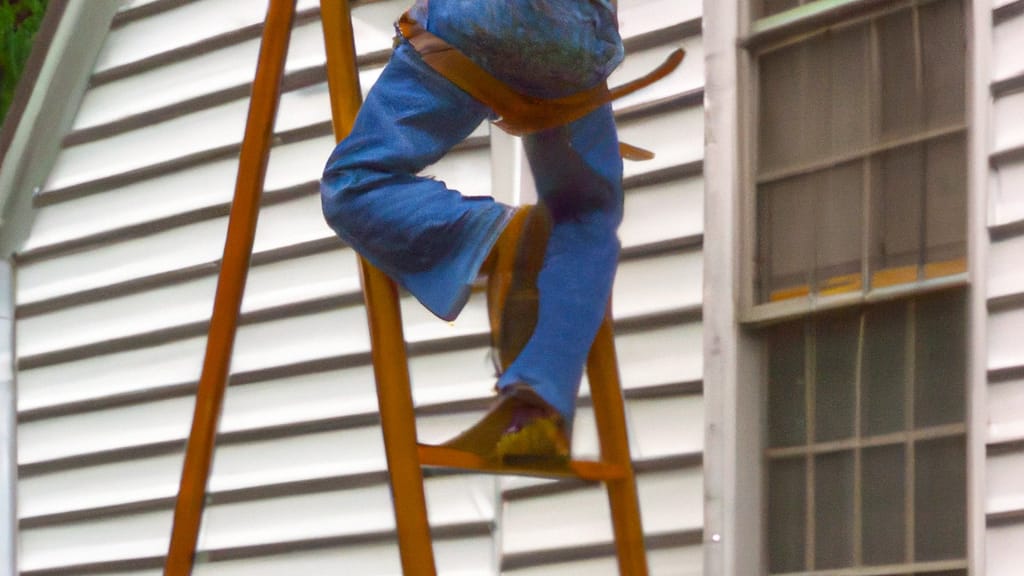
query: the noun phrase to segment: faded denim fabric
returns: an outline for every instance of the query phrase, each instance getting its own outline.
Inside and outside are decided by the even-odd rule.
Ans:
[[[455,46],[499,79],[523,93],[538,97],[560,97],[588,89],[603,81],[623,60],[623,50],[614,12],[608,0],[426,0],[417,0],[410,14],[428,30]]]
[[[325,219],[342,239],[409,291],[439,318],[453,319],[464,306],[480,265],[507,223],[513,209],[488,198],[467,197],[422,173],[494,113],[428,67],[409,44],[402,42],[368,95],[350,135],[331,153],[320,184]],[[620,250],[616,231],[623,217],[622,166],[611,107],[607,105],[569,125],[524,137],[524,144],[541,200],[549,206],[555,221],[538,282],[540,296],[538,324],[525,349],[498,381],[499,389],[518,382],[529,384],[571,422],[586,356],[605,312]],[[523,92],[557,97],[599,83],[622,57],[617,32],[611,40],[593,31],[616,27],[613,13],[601,2],[431,0],[417,4],[412,13],[431,31],[473,56],[474,48],[459,44],[456,35],[444,36],[452,26],[477,31],[467,37],[476,46],[489,46],[479,62]],[[542,12],[527,8],[533,6],[575,6],[578,19],[597,18],[589,35],[573,24],[571,31],[558,19],[564,12]],[[565,62],[565,55],[551,56],[536,46],[555,44],[566,39],[568,52],[582,57],[570,66],[547,66],[553,62]],[[514,32],[528,20],[536,43],[519,44]],[[515,14],[507,25],[500,24],[501,15]],[[478,6],[503,6],[501,12]],[[416,10],[429,10],[425,21]],[[493,69],[498,64],[517,70]]]

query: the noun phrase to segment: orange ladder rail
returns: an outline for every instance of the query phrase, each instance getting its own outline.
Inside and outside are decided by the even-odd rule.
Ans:
[[[266,17],[245,130],[241,146],[235,192],[229,216],[228,226],[193,417],[173,519],[172,531],[164,571],[164,576],[187,576],[192,570],[220,414],[222,409],[241,304],[251,257],[281,84],[295,9],[295,0],[271,0]]]
[[[360,273],[367,313],[381,424],[385,431],[384,441],[403,571],[406,576],[434,574],[434,559],[426,507],[422,471],[418,461],[414,412],[406,351],[397,288],[391,279],[360,257]],[[349,134],[362,99],[355,53],[354,39],[348,0],[322,0],[320,4],[326,51],[326,65],[335,137],[339,141]]]

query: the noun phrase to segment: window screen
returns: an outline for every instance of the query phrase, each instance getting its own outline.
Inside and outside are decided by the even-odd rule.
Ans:
[[[758,76],[756,180],[757,240],[757,300],[762,303],[808,296],[867,290],[966,272],[966,209],[965,42],[962,0],[935,0],[894,3],[883,11],[779,43],[756,54]],[[769,12],[791,7],[797,3],[764,1],[760,8]]]
[[[893,574],[966,574],[966,448],[965,405],[966,304],[963,289],[857,308],[778,325],[766,331],[766,373],[768,401],[766,454],[767,484],[766,536],[770,574],[817,573],[829,570],[900,566]]]

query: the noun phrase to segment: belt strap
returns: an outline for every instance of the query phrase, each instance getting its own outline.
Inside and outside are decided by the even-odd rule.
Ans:
[[[685,52],[680,48],[670,54],[663,64],[643,77],[610,90],[604,82],[588,90],[560,98],[538,98],[520,93],[496,78],[456,48],[426,30],[405,13],[396,24],[400,33],[412,45],[426,64],[463,90],[492,109],[499,117],[495,124],[510,134],[522,135],[560,126],[581,118],[612,100],[629,94],[647,86],[671,73],[683,59]]]

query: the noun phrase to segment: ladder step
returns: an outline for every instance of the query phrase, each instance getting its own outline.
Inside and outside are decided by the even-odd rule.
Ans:
[[[577,478],[590,481],[610,481],[624,479],[628,474],[623,466],[599,461],[573,460],[566,463],[506,464],[489,460],[470,452],[437,445],[418,444],[418,454],[421,465],[459,469],[486,473],[557,478]]]

